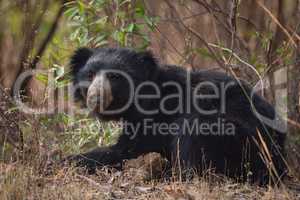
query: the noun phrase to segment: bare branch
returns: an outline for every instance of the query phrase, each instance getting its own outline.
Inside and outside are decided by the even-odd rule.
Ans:
[[[295,47],[297,47],[297,45],[292,36],[284,26],[272,13],[260,0],[256,0],[257,4],[269,15],[276,24],[286,35],[292,42]],[[297,37],[296,38],[300,40],[299,36]]]
[[[224,21],[224,22],[221,20],[219,18],[215,13],[219,13],[223,14],[225,18],[229,18],[232,19],[232,16],[221,9],[217,2],[216,2],[213,0],[213,5],[211,5],[204,0],[205,1],[197,0],[192,0],[197,3],[206,9],[214,18],[226,32],[232,35],[232,31],[231,26],[228,21]],[[249,52],[250,52],[247,44],[242,38],[238,37],[236,33],[234,33],[234,37],[242,47],[247,53],[249,56]],[[252,21],[243,17],[240,17],[236,15],[235,18],[240,18],[255,26],[253,22]]]
[[[167,4],[175,13],[176,14],[180,24],[187,30],[200,40],[203,44],[208,50],[219,65],[219,66],[225,70],[226,70],[226,68],[224,64],[218,57],[214,50],[210,47],[203,37],[196,31],[192,28],[187,26],[181,19],[179,14],[176,9],[169,1],[170,0],[165,0],[165,1]]]

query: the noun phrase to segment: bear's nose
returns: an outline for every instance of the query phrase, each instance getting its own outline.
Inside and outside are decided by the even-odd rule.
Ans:
[[[87,96],[86,103],[88,108],[92,111],[100,113],[104,112],[111,103],[113,99],[110,81],[109,81],[104,73],[101,73],[96,75],[96,76],[89,87],[87,92]]]

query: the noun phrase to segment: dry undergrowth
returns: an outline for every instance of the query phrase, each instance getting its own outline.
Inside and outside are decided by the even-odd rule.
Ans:
[[[156,179],[160,176],[163,165],[163,161],[158,159],[157,155],[148,155],[134,160],[128,161],[125,165],[125,171],[120,171],[108,172],[108,169],[99,170],[96,175],[87,175],[73,168],[63,169],[57,169],[52,175],[45,175],[33,167],[22,164],[1,164],[0,169],[0,200],[13,199],[56,199],[76,199],[80,200],[85,199],[178,199],[229,199],[249,200],[256,199],[300,199],[300,195],[296,191],[280,188],[260,188],[256,186],[251,186],[247,184],[238,184],[227,181],[229,180],[218,181],[208,178],[198,178],[193,181],[188,183],[175,180],[166,180]]]

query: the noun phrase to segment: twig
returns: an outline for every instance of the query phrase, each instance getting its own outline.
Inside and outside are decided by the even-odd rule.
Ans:
[[[242,59],[235,53],[232,50],[228,48],[222,47],[218,45],[212,43],[208,43],[208,45],[213,47],[218,48],[224,51],[226,51],[230,53],[239,61],[253,70],[259,78],[259,80],[263,81],[262,80],[262,79],[260,75],[254,66],[253,66]]]
[[[297,45],[292,36],[288,31],[279,21],[272,13],[260,0],[256,0],[257,4],[268,14],[280,29],[282,29],[282,30],[290,40],[293,44],[296,48],[297,46]],[[300,37],[296,34],[296,38],[300,41]]]
[[[77,177],[86,181],[90,184],[96,187],[97,188],[105,188],[106,190],[110,190],[111,188],[111,186],[106,186],[102,185],[99,183],[95,181],[88,177],[82,175],[76,174],[76,178]]]
[[[198,13],[190,15],[191,16],[182,17],[181,20],[184,21],[191,19],[194,19],[196,17],[207,14],[207,11],[203,11],[203,12]],[[160,20],[158,21],[163,22],[179,22],[178,20],[171,18],[160,18]]]
[[[215,59],[219,66],[225,70],[226,70],[226,67],[223,62],[218,59],[218,57],[214,51],[202,37],[199,33],[192,28],[187,26],[180,18],[179,16],[180,16],[175,7],[167,0],[165,0],[165,1],[170,8],[175,12],[179,20],[179,23],[187,30],[199,39],[208,50]]]
[[[160,30],[158,27],[158,26],[155,25],[154,27],[157,31],[160,35],[161,34],[164,39],[166,39],[166,40],[175,51],[181,58],[182,56],[182,59],[186,60],[186,59],[175,46],[169,39],[169,38],[164,35]]]
[[[230,17],[231,35],[231,48],[232,52],[229,58],[227,63],[231,64],[230,63],[233,56],[234,43],[235,43],[234,37],[235,37],[237,29],[236,23],[236,19],[238,7],[238,0],[232,0],[232,4],[231,8]]]
[[[217,12],[223,14],[225,17],[226,19],[227,17],[231,18],[230,14],[227,13],[220,8],[218,4],[214,1],[211,1],[215,4],[214,5],[210,5],[208,2],[199,0],[192,0],[195,2],[199,4],[207,10],[214,18],[224,29],[224,30],[230,34],[232,34],[232,30],[230,29],[231,25],[227,23],[220,20],[219,17],[214,13]],[[236,33],[234,35],[235,39],[239,42],[237,43],[240,44],[247,53],[249,56],[249,49],[247,44],[242,38],[238,37]],[[245,20],[246,19],[242,17],[241,19]],[[254,24],[253,22],[250,24]],[[240,18],[237,16],[236,16],[236,17]],[[249,23],[249,20],[248,21]]]
[[[184,61],[188,60],[186,58],[176,47],[165,34],[162,33],[162,32],[157,25],[154,25],[155,30],[165,39],[175,52],[175,53],[183,59],[183,61]],[[182,20],[186,20],[190,18],[191,17],[203,14],[204,13],[200,13],[186,17],[182,18]],[[175,19],[173,20],[171,21],[173,22],[177,22],[177,23],[180,21]],[[151,14],[151,13],[147,7],[146,6],[146,11]]]

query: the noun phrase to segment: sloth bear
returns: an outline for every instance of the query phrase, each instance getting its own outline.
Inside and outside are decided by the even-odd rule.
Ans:
[[[116,144],[108,147],[100,147],[86,153],[70,156],[67,160],[85,168],[92,173],[98,166],[121,166],[122,160],[134,158],[150,152],[157,152],[167,159],[173,169],[181,169],[182,175],[189,175],[191,171],[202,174],[206,170],[211,170],[216,173],[220,173],[239,181],[248,181],[265,185],[269,180],[278,181],[285,175],[287,170],[285,159],[284,143],[286,136],[285,131],[282,127],[273,107],[257,94],[244,82],[220,72],[205,70],[189,70],[173,65],[161,65],[148,51],[140,52],[125,48],[80,48],[72,55],[70,64],[73,77],[73,92],[75,99],[83,103],[86,110],[94,116],[105,121],[117,120],[122,122],[122,132]]]

